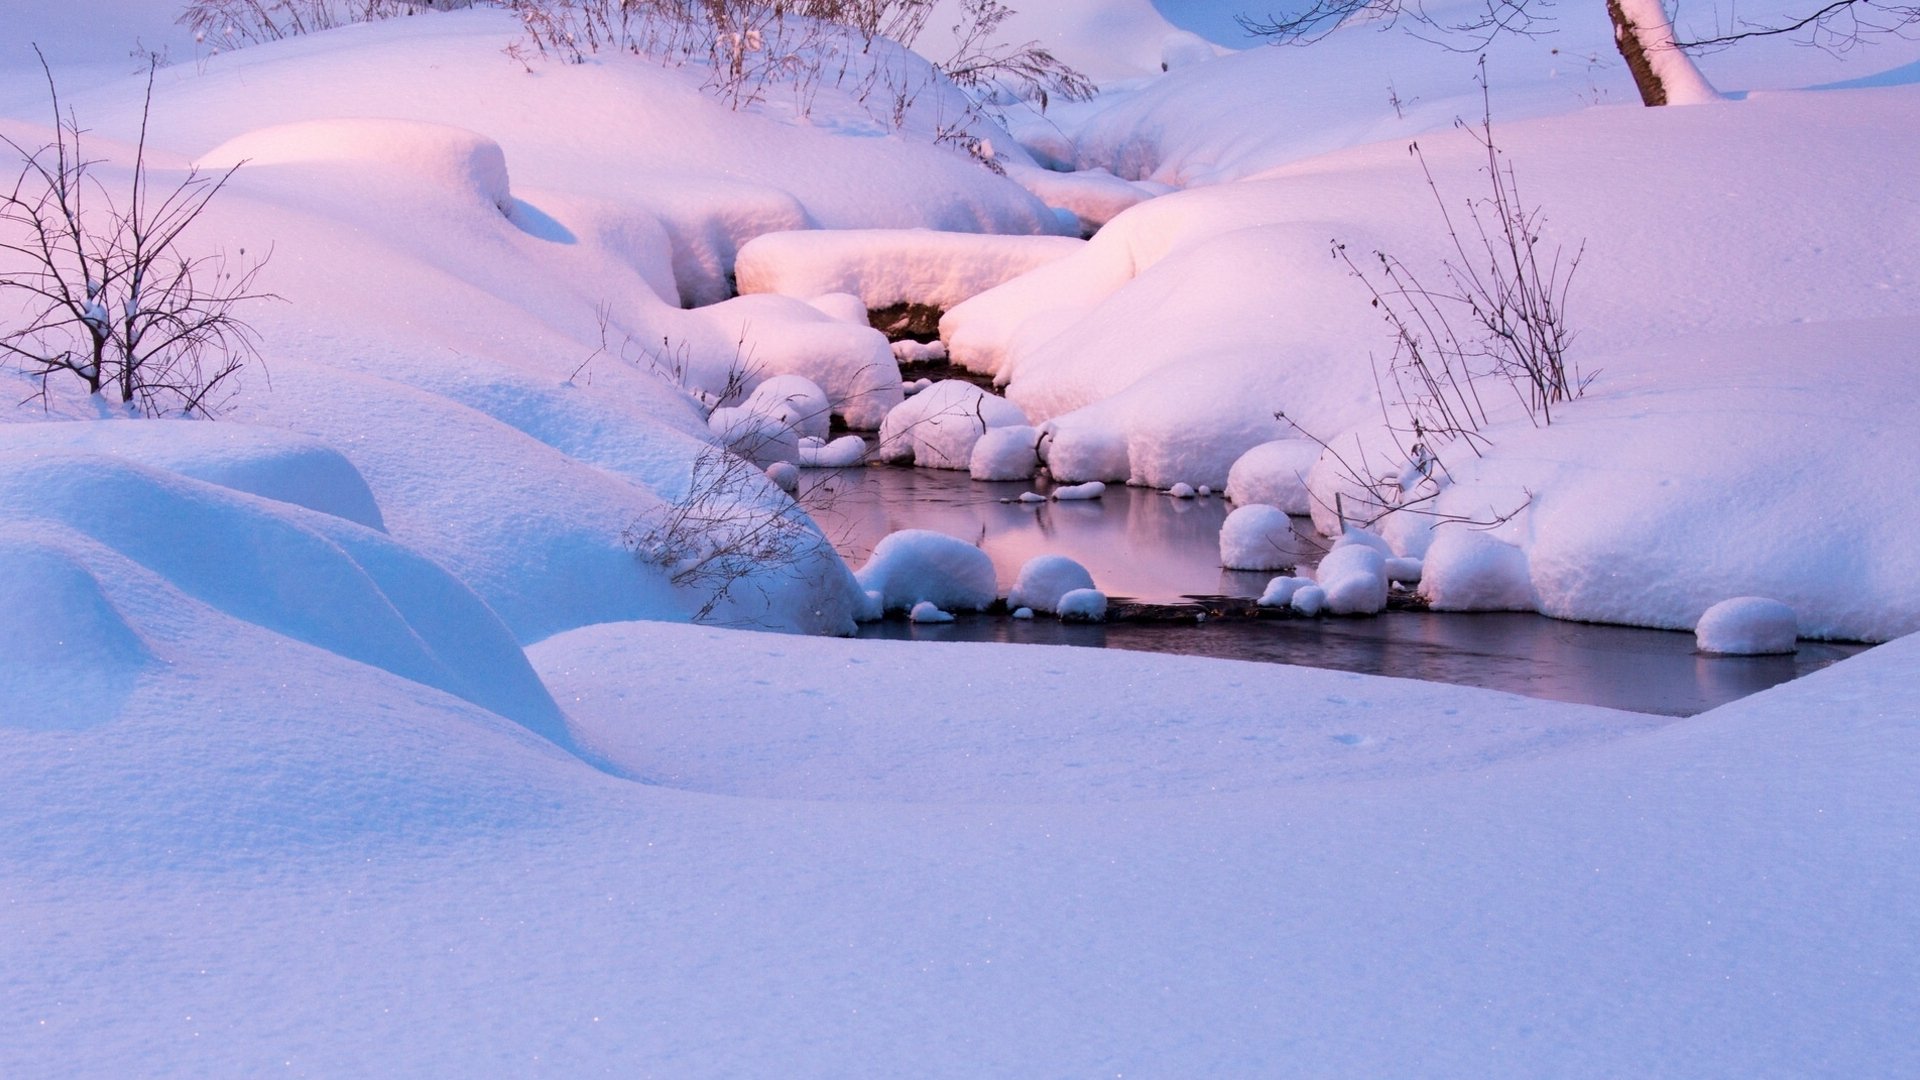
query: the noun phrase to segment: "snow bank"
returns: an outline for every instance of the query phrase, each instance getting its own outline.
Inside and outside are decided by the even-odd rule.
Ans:
[[[105,686],[124,680],[141,657],[137,640],[116,629],[111,605],[87,581],[99,582],[129,560],[197,602],[268,630],[472,701],[566,746],[559,710],[534,676],[511,633],[470,590],[435,563],[370,529],[325,514],[253,497],[102,454],[49,452],[0,454],[0,502],[13,526],[39,538],[22,561],[6,570],[10,592],[44,609],[31,620],[37,629],[98,632],[98,647],[76,641],[71,655],[77,658],[97,648]],[[64,561],[49,563],[46,551],[83,537]],[[108,551],[115,557],[88,566],[73,561]],[[48,570],[45,580],[20,575]]]
[[[514,207],[505,154],[498,142],[456,125],[401,119],[331,118],[276,125],[242,134],[203,154],[197,163],[205,171],[221,171],[243,163],[250,168],[316,163],[389,171],[426,190],[459,198],[482,200],[507,215]]]
[[[995,573],[990,557],[976,546],[941,533],[924,530],[903,530],[884,537],[855,576],[862,588],[877,596],[882,611],[908,610],[925,601],[938,608],[965,611],[981,610],[991,605],[996,597]]]
[[[1058,236],[995,236],[922,230],[844,230],[777,232],[760,235],[741,247],[734,267],[740,293],[774,293],[804,298],[833,293],[857,294],[869,310],[912,303],[944,310],[983,291],[1079,249],[1081,240]]]
[[[969,469],[976,442],[990,429],[1026,426],[1026,418],[1017,406],[962,380],[943,380],[889,410],[880,428],[875,457],[886,462],[910,461],[921,467],[949,469]]]

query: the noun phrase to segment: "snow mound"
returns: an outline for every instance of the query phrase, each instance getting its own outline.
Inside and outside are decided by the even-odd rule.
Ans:
[[[1343,536],[1315,568],[1315,581],[1324,594],[1326,609],[1335,615],[1372,615],[1384,610],[1389,592],[1386,559],[1378,547]]]
[[[1037,612],[1060,613],[1063,596],[1078,590],[1092,590],[1095,586],[1092,576],[1083,565],[1068,557],[1057,555],[1041,555],[1028,560],[1023,566],[1007,598],[1009,608],[1030,607]]]
[[[910,622],[921,624],[941,624],[955,622],[955,616],[941,609],[931,601],[922,601],[913,605],[908,616]]]
[[[1030,479],[1039,467],[1037,448],[1040,432],[1031,426],[1020,424],[992,428],[982,433],[974,445],[969,460],[969,473],[972,479],[983,481],[1009,481]]]
[[[830,429],[830,403],[826,394],[817,384],[801,375],[785,374],[767,378],[754,388],[742,406],[746,409],[759,412],[776,419],[790,428],[800,437],[826,438]]]
[[[1097,500],[1105,496],[1106,484],[1100,481],[1090,481],[1084,483],[1058,486],[1052,489],[1049,496],[1055,501],[1063,501],[1067,502]]]
[[[914,229],[846,229],[771,232],[753,238],[740,247],[734,269],[741,294],[772,293],[804,298],[842,292],[857,295],[870,311],[907,303],[945,310],[986,290],[1080,249],[1082,240],[1058,236],[1001,236]]]
[[[798,438],[793,429],[776,416],[748,406],[731,406],[715,409],[708,421],[714,440],[728,451],[752,462],[763,469],[776,463],[797,462],[800,456]]]
[[[89,542],[62,530],[40,535],[14,527],[0,532],[0,642],[0,703],[0,729],[71,730],[93,726],[111,718],[154,656],[104,593],[99,581],[80,555],[93,547]]]
[[[1298,614],[1309,617],[1317,616],[1326,608],[1327,596],[1323,589],[1314,584],[1305,584],[1293,590],[1288,606]]]
[[[1482,530],[1460,527],[1440,529],[1422,562],[1419,593],[1437,611],[1534,611],[1537,605],[1526,553]]]
[[[106,454],[177,473],[234,490],[303,507],[384,531],[380,510],[364,478],[344,455],[320,440],[295,433],[243,423],[147,420],[128,422],[79,422],[0,424],[0,450],[71,450]]]
[[[1289,607],[1295,595],[1303,588],[1314,585],[1312,579],[1295,576],[1277,576],[1270,581],[1256,603],[1263,607]]]
[[[859,435],[847,435],[825,443],[815,440],[802,439],[799,449],[799,464],[806,468],[843,468],[857,466],[864,462],[866,454],[866,443]]]
[[[1224,568],[1238,570],[1272,570],[1289,569],[1310,556],[1295,534],[1292,521],[1282,510],[1263,504],[1236,507],[1222,523],[1220,535],[1221,564]]]
[[[1058,614],[1064,622],[1099,622],[1105,619],[1108,603],[1105,594],[1093,588],[1081,588],[1072,590],[1063,595],[1058,602]]]
[[[1252,447],[1235,460],[1229,471],[1225,491],[1227,498],[1239,505],[1265,504],[1274,506],[1292,516],[1310,516],[1313,506],[1306,481],[1322,452],[1320,445],[1305,439],[1283,439],[1262,443]]]
[[[910,609],[924,601],[943,609],[975,612],[989,607],[996,597],[996,578],[991,558],[976,546],[944,534],[927,530],[905,530],[889,534],[876,545],[867,563],[855,574],[861,588],[878,596],[877,607],[883,612]]]
[[[672,316],[686,336],[679,347],[685,352],[672,360],[684,385],[717,399],[744,381],[750,385],[781,375],[800,375],[826,395],[832,413],[841,415],[850,427],[869,430],[878,426],[889,410],[903,399],[899,370],[884,336],[870,327],[850,325],[825,314],[808,302],[782,296],[742,296]]]
[[[468,588],[434,563],[369,528],[102,455],[51,452],[36,457],[0,456],[0,507],[11,521],[79,536],[146,568],[197,601],[248,623],[464,698],[567,746],[559,712],[505,626]],[[70,570],[57,572],[46,608],[111,632],[111,618],[89,601],[84,583]],[[114,648],[122,671],[131,653],[124,640]],[[14,588],[38,590],[35,581],[14,577]]]
[[[485,201],[508,215],[514,207],[505,154],[500,145],[490,138],[454,125],[407,119],[339,118],[293,122],[255,130],[231,139],[200,157],[199,166],[210,171],[244,163],[248,168],[314,163],[328,163],[379,168],[408,176],[424,190],[453,195],[463,194]]]
[[[1792,653],[1797,649],[1798,623],[1794,610],[1779,601],[1760,597],[1738,597],[1719,602],[1704,612],[1696,627],[1697,648],[1704,653],[1731,655],[1763,655]]]
[[[1021,426],[1028,422],[1017,406],[970,383],[958,380],[945,380],[935,384],[889,411],[880,427],[876,456],[885,462],[911,461],[918,466],[945,469],[968,469],[975,444],[988,429]]]

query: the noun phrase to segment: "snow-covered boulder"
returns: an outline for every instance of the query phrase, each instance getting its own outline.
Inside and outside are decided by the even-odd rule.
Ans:
[[[1229,471],[1225,493],[1230,500],[1239,505],[1262,503],[1274,506],[1293,516],[1311,515],[1312,507],[1306,480],[1323,452],[1319,444],[1303,439],[1284,439],[1258,444],[1237,458]]]
[[[802,439],[799,445],[799,466],[806,468],[846,468],[863,464],[866,454],[866,442],[858,435],[846,435],[828,442],[815,439]]]
[[[1227,569],[1246,570],[1276,570],[1293,568],[1306,554],[1295,536],[1291,519],[1277,508],[1262,504],[1237,507],[1223,522],[1220,535],[1221,565]]]
[[[957,380],[941,381],[890,410],[881,425],[876,456],[883,461],[911,461],[918,466],[947,469],[968,469],[975,444],[988,429],[1026,425],[1027,419],[1017,406],[972,384]]]
[[[1303,588],[1314,585],[1313,579],[1295,576],[1278,576],[1271,579],[1256,603],[1262,607],[1290,607],[1293,597]]]
[[[1107,613],[1108,601],[1104,593],[1092,588],[1082,588],[1069,591],[1061,597],[1058,603],[1058,614],[1064,622],[1103,622]]]
[[[1729,599],[1715,604],[1702,615],[1696,627],[1696,646],[1703,653],[1730,655],[1763,655],[1791,653],[1797,650],[1798,624],[1796,613],[1788,605],[1768,598],[1749,596]]]
[[[776,419],[793,429],[797,436],[824,438],[830,430],[830,402],[824,391],[811,380],[795,373],[771,376],[755,386],[742,407]]]
[[[1422,563],[1419,593],[1436,610],[1467,611],[1536,610],[1536,602],[1527,556],[1522,550],[1481,530],[1459,527],[1439,530]]]
[[[779,462],[797,462],[799,458],[798,439],[794,430],[779,418],[757,409],[743,406],[729,406],[716,409],[710,416],[708,422],[715,441],[729,451],[763,468]]]
[[[1385,558],[1379,548],[1360,539],[1366,533],[1356,532],[1340,539],[1322,560],[1315,571],[1316,583],[1324,594],[1327,611],[1339,615],[1369,615],[1384,610],[1389,591]]]
[[[1041,555],[1029,560],[1023,567],[1007,599],[1009,608],[1030,607],[1038,612],[1059,613],[1062,598],[1075,590],[1091,590],[1095,585],[1092,576],[1083,565],[1068,557],[1057,555]]]
[[[977,546],[944,534],[927,530],[903,530],[888,535],[876,545],[867,563],[855,574],[861,588],[876,595],[878,612],[912,609],[916,605],[926,601],[946,610],[977,611],[992,605],[996,595],[996,580],[991,558]]]
[[[993,428],[982,433],[972,450],[969,461],[969,472],[972,479],[984,481],[1024,480],[1033,476],[1039,467],[1037,448],[1039,431],[1025,424]]]

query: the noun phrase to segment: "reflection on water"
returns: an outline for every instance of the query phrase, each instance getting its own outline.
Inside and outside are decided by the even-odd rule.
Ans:
[[[936,626],[887,621],[865,627],[861,636],[926,640],[1008,642],[1106,647],[1293,664],[1476,686],[1551,699],[1671,715],[1691,715],[1816,670],[1863,647],[1804,642],[1796,656],[1707,658],[1694,653],[1692,634],[1565,622],[1521,613],[1435,614],[1402,612],[1361,619],[1234,619],[1192,624],[1065,625],[1047,618],[1026,621],[980,616]],[[1174,601],[1185,595],[1258,596],[1272,574],[1224,571],[1218,567],[1217,531],[1230,507],[1223,499],[1175,500],[1157,492],[1113,486],[1098,503],[1003,504],[1032,485],[974,483],[961,473],[878,467],[819,477],[805,502],[850,563],[858,567],[885,534],[904,528],[934,529],[978,543],[993,557],[1003,592],[1027,559],[1040,554],[1064,554],[1088,566],[1098,586],[1110,594],[1150,601]]]

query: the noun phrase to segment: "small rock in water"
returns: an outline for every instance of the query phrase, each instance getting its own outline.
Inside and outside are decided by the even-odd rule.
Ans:
[[[1103,592],[1089,588],[1073,589],[1061,597],[1058,603],[1058,614],[1064,622],[1098,622],[1104,620],[1107,609],[1107,599]]]
[[[1197,495],[1202,498],[1209,497],[1213,494],[1213,489],[1207,485],[1200,485],[1196,490]]]
[[[1794,653],[1797,649],[1798,627],[1796,613],[1789,605],[1767,598],[1750,596],[1730,599],[1714,605],[1703,614],[1696,626],[1696,647],[1703,653],[1722,655],[1769,655]]]
[[[1059,501],[1078,501],[1098,499],[1102,497],[1106,489],[1105,482],[1092,481],[1086,483],[1056,488],[1051,494],[1053,499]]]
[[[1014,501],[1024,504],[1036,504],[1048,501],[1046,496],[1041,495],[1035,492],[1030,491],[1022,494]]]
[[[1024,620],[1032,620],[1035,616],[1035,612],[1030,607],[1020,607],[1011,612],[1011,617],[1015,619]]]
[[[1166,494],[1176,499],[1190,499],[1196,496],[1196,490],[1190,485],[1184,482],[1177,482],[1168,489]]]

